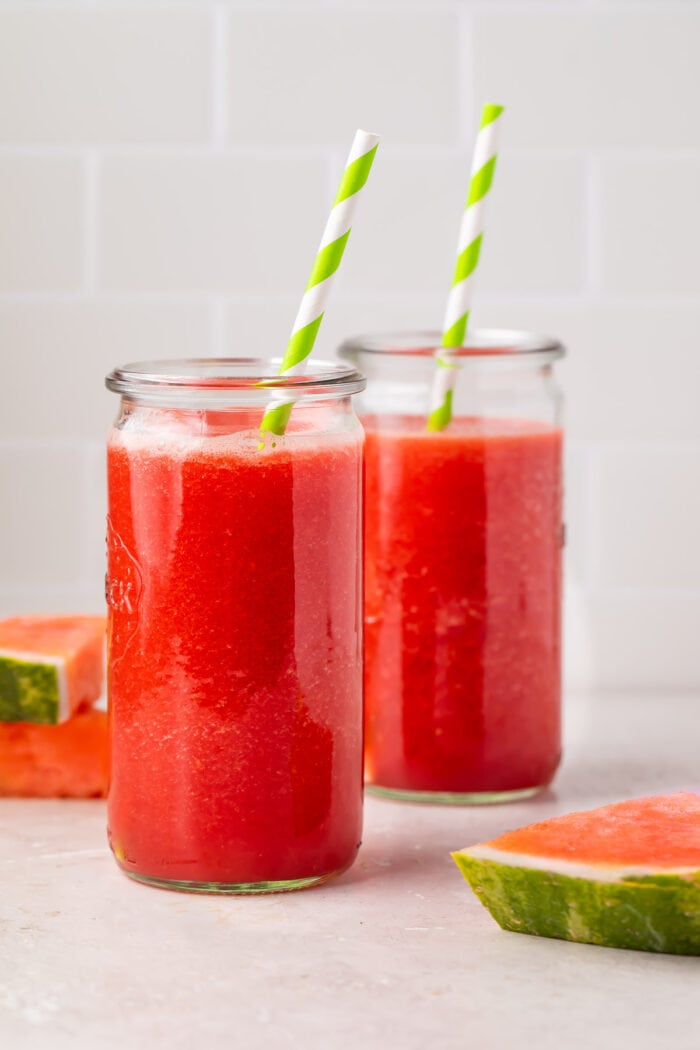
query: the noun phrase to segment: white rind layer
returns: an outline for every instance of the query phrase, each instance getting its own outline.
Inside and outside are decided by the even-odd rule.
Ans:
[[[31,664],[46,664],[56,668],[59,694],[59,699],[57,724],[67,720],[70,715],[67,673],[65,659],[62,657],[5,648],[0,648],[0,657],[12,659]]]
[[[484,845],[477,845],[458,852],[477,860],[491,861],[506,866],[550,872],[554,874],[600,882],[621,882],[630,877],[669,875],[673,876],[686,877],[700,874],[700,868],[689,866],[674,867],[646,866],[642,865],[620,866],[588,864],[557,858],[516,853]]]

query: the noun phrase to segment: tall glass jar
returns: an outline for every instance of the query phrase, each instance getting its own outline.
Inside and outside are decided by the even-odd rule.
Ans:
[[[561,549],[563,541],[561,396],[552,376],[552,364],[565,353],[561,344],[551,339],[512,331],[475,331],[467,347],[451,352],[458,369],[451,424],[440,432],[425,429],[440,333],[422,332],[350,339],[339,349],[368,379],[359,410],[366,430],[365,505],[365,763],[368,785],[376,793],[404,799],[461,803],[498,801],[530,795],[551,781],[560,759]]]
[[[110,843],[119,866],[131,877],[158,886],[201,892],[261,892],[302,888],[325,880],[351,865],[360,842],[362,799],[362,734],[361,493],[363,436],[351,399],[365,384],[351,367],[315,362],[309,375],[279,377],[276,362],[248,359],[149,362],[124,366],[109,374],[106,385],[122,397],[108,445],[108,687],[111,734],[111,782],[108,804]],[[261,415],[271,402],[294,402],[285,436],[260,434]]]

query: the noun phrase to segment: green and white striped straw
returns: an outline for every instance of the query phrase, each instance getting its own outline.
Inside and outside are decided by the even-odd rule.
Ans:
[[[457,259],[443,327],[442,346],[447,349],[464,346],[474,292],[475,273],[479,260],[484,231],[485,204],[492,184],[496,164],[498,139],[504,106],[488,104],[483,107],[481,124],[475,147],[467,199],[460,230]],[[433,383],[427,429],[431,431],[442,431],[451,422],[453,391],[457,377],[458,363],[448,354],[438,354],[436,371]]]
[[[340,264],[350,233],[354,213],[360,193],[368,178],[375,156],[379,140],[378,136],[362,130],[357,130],[329,217],[279,370],[279,375],[304,372],[306,360],[312,351],[323,316],[334,276]],[[261,424],[261,431],[279,435],[284,434],[293,407],[294,401],[272,405],[266,412]]]

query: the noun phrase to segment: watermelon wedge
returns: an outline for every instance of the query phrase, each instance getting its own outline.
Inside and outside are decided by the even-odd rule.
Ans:
[[[88,707],[59,725],[41,725],[19,722],[0,725],[0,796],[47,798],[51,797],[76,798],[105,797],[108,784],[107,712]]]
[[[452,854],[464,877],[498,924],[505,930],[619,948],[700,956],[700,794],[681,793],[630,800],[584,812],[577,812],[530,825]]]
[[[33,616],[0,620],[0,723],[23,722],[55,725],[64,721],[84,705],[94,702],[101,694],[103,679],[103,654],[106,625],[104,618],[96,616]]]

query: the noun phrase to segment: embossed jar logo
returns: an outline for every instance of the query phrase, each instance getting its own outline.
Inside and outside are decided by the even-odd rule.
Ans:
[[[108,517],[107,522],[107,574],[105,580],[105,595],[107,603],[112,611],[111,633],[115,651],[120,654],[118,659],[122,658],[138,627],[138,609],[143,587],[141,571],[136,560]]]

